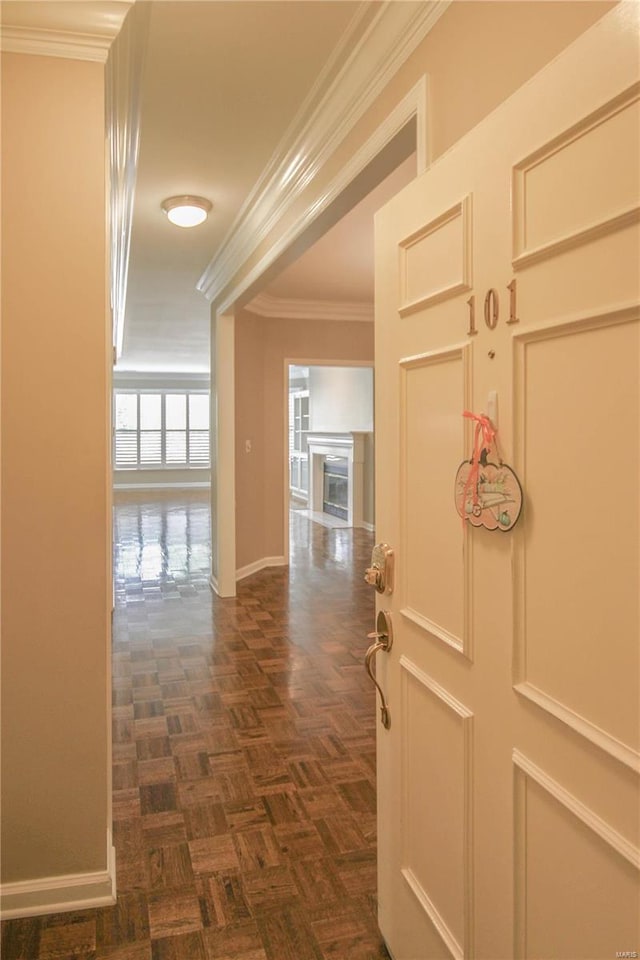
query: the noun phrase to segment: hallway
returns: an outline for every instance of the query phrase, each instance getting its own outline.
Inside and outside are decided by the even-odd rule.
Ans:
[[[113,652],[113,809],[118,895],[116,907],[6,922],[1,933],[3,960],[90,960],[375,960],[387,957],[375,921],[375,730],[377,714],[373,688],[362,667],[367,633],[373,628],[374,595],[363,581],[373,537],[363,530],[327,529],[292,511],[291,568],[271,568],[240,582],[236,599],[213,598],[209,585],[209,492],[181,493],[120,495],[115,506],[116,601]]]

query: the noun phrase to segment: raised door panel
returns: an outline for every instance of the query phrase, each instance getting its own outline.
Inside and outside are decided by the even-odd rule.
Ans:
[[[640,86],[635,84],[517,164],[513,172],[513,243],[514,265],[520,268],[623,228],[639,220],[638,173],[640,165]]]
[[[472,742],[472,713],[406,656],[400,658],[401,678],[400,718],[402,742],[401,790],[402,802],[402,875],[420,906],[441,937],[453,958],[461,958],[470,954],[472,937],[472,804],[471,800]]]
[[[464,456],[465,429],[461,411],[469,405],[471,382],[471,345],[465,345],[405,359],[400,362],[401,389],[400,472],[401,538],[399,547],[400,597],[403,615],[430,635],[470,657],[470,610],[468,554],[461,552],[461,524],[453,506],[450,463],[460,463]]]
[[[640,906],[638,898],[638,870],[640,866],[640,851],[602,819],[587,805],[516,750],[514,757],[516,809],[514,823],[516,856],[516,925],[515,956],[520,960],[554,960],[560,959],[583,960],[620,956],[623,952],[636,950],[640,931]]]
[[[519,598],[515,617],[517,689],[625,762],[638,765],[640,661],[638,611],[639,497],[640,324],[638,308],[630,308],[517,334],[515,338],[515,392],[519,463],[526,478],[527,502],[526,537],[519,540],[516,569],[516,593]]]
[[[465,198],[423,225],[416,231],[402,241],[399,246],[400,316],[404,316],[452,297],[469,288],[472,280],[471,237],[471,196],[467,194]]]

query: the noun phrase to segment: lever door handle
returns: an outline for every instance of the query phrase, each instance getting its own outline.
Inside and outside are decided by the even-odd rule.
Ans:
[[[391,615],[389,611],[379,611],[377,619],[377,631],[368,634],[368,639],[374,640],[367,650],[365,657],[365,669],[379,692],[381,703],[381,720],[385,729],[389,729],[391,722],[389,708],[383,691],[374,674],[372,664],[376,654],[380,651],[388,651],[392,648],[393,638]]]

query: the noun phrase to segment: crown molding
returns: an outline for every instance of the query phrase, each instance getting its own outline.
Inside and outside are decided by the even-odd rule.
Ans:
[[[87,61],[106,63],[107,57],[112,38],[66,33],[59,31],[40,30],[16,27],[3,27],[0,46],[3,53],[18,53]]]
[[[2,26],[0,32],[0,49],[5,52],[45,56],[105,63],[112,43],[122,26],[125,17],[134,0],[102,0],[102,2],[82,3],[63,1],[19,3],[20,2],[2,2]]]
[[[448,7],[450,0],[432,0],[416,3],[399,3],[388,0],[383,3],[363,3],[347,29],[330,60],[282,139],[271,160],[245,202],[217,252],[200,278],[197,287],[210,301],[216,300],[238,271],[310,183],[409,56],[429,32]]]
[[[427,141],[427,79],[424,75],[362,146],[339,171],[335,178],[329,183],[323,193],[312,198],[306,207],[278,237],[248,272],[217,301],[216,310],[218,314],[229,312],[246,294],[250,297],[251,291],[273,265],[304,233],[323,212],[347,190],[349,186],[365,169],[393,140],[413,117],[416,121],[417,175],[423,173],[427,167],[428,146]]]
[[[267,318],[320,321],[374,322],[374,310],[373,303],[363,302],[348,302],[313,300],[306,300],[290,298],[278,298],[262,292],[243,308],[254,314]]]
[[[110,174],[111,260],[110,292],[111,296],[113,343],[116,359],[120,358],[123,350],[126,304],[134,202],[140,143],[140,125],[142,88],[151,13],[150,4],[137,2],[127,18],[111,51],[106,70],[106,108]]]

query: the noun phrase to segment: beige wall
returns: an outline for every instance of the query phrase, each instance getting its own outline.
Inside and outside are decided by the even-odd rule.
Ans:
[[[2,58],[2,629],[2,883],[105,870],[109,819],[108,660],[110,585],[108,422],[105,219],[104,67],[98,64],[7,53]]]
[[[284,518],[286,403],[285,360],[326,360],[369,361],[373,360],[373,324],[358,322],[316,322],[263,318],[242,310],[236,318],[236,535],[237,567],[241,568],[266,557],[281,557],[284,549]],[[251,453],[246,453],[245,442],[251,440]]]
[[[533,0],[500,1],[456,0],[448,9],[309,185],[242,266],[218,299],[224,302],[291,226],[299,221],[326,192],[327,187],[419,79],[426,74],[429,88],[427,137],[428,156],[432,162],[616,4],[607,2],[572,0],[565,2]]]

